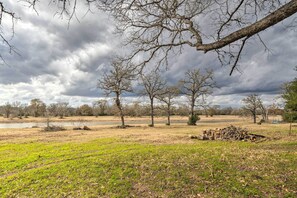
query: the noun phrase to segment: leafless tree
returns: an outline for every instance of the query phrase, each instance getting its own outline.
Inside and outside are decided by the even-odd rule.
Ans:
[[[56,104],[57,108],[56,109],[57,114],[60,118],[61,119],[65,118],[63,117],[66,116],[68,108],[69,103],[65,102],[59,102],[57,103]]]
[[[167,120],[167,125],[170,125],[171,123],[170,116],[171,118],[172,112],[173,99],[177,97],[180,93],[179,88],[176,86],[166,86],[162,94],[157,95],[157,97],[160,101],[164,102],[166,106]]]
[[[4,104],[6,105],[3,106],[3,111],[6,118],[9,118],[13,110],[13,109],[12,105],[8,102]]]
[[[47,107],[47,111],[48,117],[49,115],[52,116],[56,116],[54,117],[58,116],[57,111],[57,104],[55,103],[51,103],[53,104],[49,104]]]
[[[150,101],[150,110],[151,122],[150,126],[153,127],[154,127],[154,99],[156,99],[158,95],[162,95],[164,91],[166,83],[162,78],[158,71],[156,70],[154,70],[147,74],[141,74],[142,85],[144,89],[142,92],[143,95],[147,95]]]
[[[133,46],[134,50],[126,60],[134,60],[140,55],[145,58],[138,64],[144,65],[153,60],[157,61],[160,65],[166,63],[172,52],[177,53],[181,52],[184,46],[188,46],[205,53],[211,51],[216,51],[222,64],[231,65],[231,69],[230,76],[235,69],[245,45],[253,36],[267,48],[259,34],[262,31],[297,13],[297,0],[238,0],[234,1],[226,0],[155,0],[135,0],[131,1],[119,0],[103,0],[103,9],[110,11],[117,21],[117,25],[119,32],[127,34],[127,39],[125,43]]]
[[[245,105],[243,108],[243,109],[251,115],[252,115],[253,119],[253,122],[256,123],[257,113],[257,111],[260,107],[261,102],[262,104],[261,98],[256,94],[252,94],[248,96],[242,100]]]
[[[44,116],[46,112],[46,106],[44,102],[39,99],[35,98],[37,99],[32,99],[30,103],[30,106],[29,107],[31,111],[33,116],[36,117],[40,116]]]
[[[10,38],[7,38],[7,36],[4,32],[8,29],[12,29],[12,33],[10,37],[13,37],[14,35],[14,24],[15,22],[18,18],[13,11],[9,10],[5,5],[5,2],[1,1],[0,2],[0,40],[2,43],[3,44],[2,47],[7,49],[8,52],[11,53],[13,52],[18,54],[18,53],[14,47],[9,43]],[[1,50],[0,54],[0,58],[4,63],[5,61],[3,55],[3,50]],[[11,26],[8,25],[2,22],[5,20],[7,20],[7,19],[11,21]]]
[[[26,107],[26,105],[21,103],[22,102],[16,101],[12,103],[12,106],[16,115],[17,115],[19,119],[22,119],[22,117],[24,114],[24,110]]]
[[[152,61],[158,62],[160,65],[167,62],[170,55],[182,52],[183,46],[188,46],[192,48],[205,53],[211,51],[217,52],[219,59],[223,65],[228,65],[232,66],[230,74],[236,69],[242,53],[247,42],[253,38],[259,42],[267,49],[265,44],[259,33],[264,30],[288,18],[297,12],[297,0],[236,0],[234,1],[226,0],[121,0],[47,0],[53,5],[57,6],[58,9],[57,14],[68,16],[69,20],[76,16],[76,11],[80,5],[79,3],[84,3],[88,12],[94,7],[108,12],[115,18],[119,32],[127,37],[125,44],[129,44],[135,50],[127,57],[127,61],[136,61],[141,55],[144,59],[137,63],[143,66]],[[1,16],[6,15],[14,19],[14,13],[6,10],[2,2],[0,2]],[[38,4],[39,0],[23,0],[35,9],[36,4]],[[296,17],[289,26],[296,25]],[[9,44],[2,36],[2,40],[9,46]]]
[[[201,100],[199,105],[201,105],[205,104],[205,100],[204,102],[205,97],[211,93],[212,93],[212,88],[216,87],[215,86],[215,83],[213,79],[213,71],[210,70],[203,73],[199,70],[201,69],[193,69],[193,70],[186,71],[184,80],[181,81],[182,86],[181,89],[181,93],[188,97],[190,104],[190,117],[189,124],[192,125],[196,125],[196,120],[194,123],[190,120],[192,119],[196,116],[195,111],[195,107],[198,106],[197,102],[199,98]]]
[[[99,115],[101,116],[106,115],[106,111],[108,107],[108,103],[107,100],[101,99],[100,100],[93,102],[93,112],[94,110],[93,114],[97,116]]]
[[[117,61],[113,61],[111,65],[111,70],[107,73],[103,74],[101,78],[98,81],[98,88],[99,88],[105,91],[106,96],[108,96],[112,94],[115,96],[115,102],[120,114],[123,129],[125,127],[124,114],[123,107],[121,101],[121,97],[124,92],[132,92],[132,80],[134,80],[136,72],[137,72],[135,66],[131,64],[124,65]]]
[[[144,116],[146,111],[145,110],[144,106],[143,105],[142,106],[140,101],[134,101],[126,107],[125,111],[128,116],[135,117],[139,117]]]
[[[266,122],[268,121],[269,111],[269,107],[268,107],[263,104],[263,102],[261,98],[259,98],[259,109],[261,113],[262,117],[262,120]]]

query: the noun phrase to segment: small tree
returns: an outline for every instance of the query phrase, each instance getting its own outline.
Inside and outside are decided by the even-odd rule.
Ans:
[[[57,110],[57,104],[53,104],[55,103],[48,105],[47,108],[47,115],[56,116],[58,115]]]
[[[56,112],[57,110],[57,114],[61,120],[62,118],[63,120],[64,116],[66,116],[68,108],[68,104],[70,103],[64,102],[58,102],[57,105]]]
[[[108,103],[107,100],[102,99],[94,102],[93,103],[93,112],[94,110],[93,114],[96,116],[103,116],[107,114],[106,111],[108,107]]]
[[[19,119],[22,119],[22,117],[24,114],[25,105],[18,101],[16,101],[12,104],[15,114],[16,112],[16,117],[17,115]]]
[[[181,89],[181,93],[187,96],[189,100],[190,104],[190,115],[188,124],[191,125],[196,125],[196,121],[199,119],[195,112],[195,108],[197,105],[198,98],[204,100],[204,97],[212,92],[212,88],[214,88],[215,84],[214,80],[213,79],[213,71],[207,71],[203,74],[204,73],[201,73],[200,69],[195,69],[193,70],[189,70],[186,72],[184,80],[181,81],[182,88]]]
[[[92,116],[93,114],[93,110],[88,104],[84,104],[80,106],[78,110],[79,111],[78,113],[83,116]]]
[[[126,114],[132,117],[140,117],[144,115],[145,114],[144,107],[142,106],[140,101],[135,101],[133,102],[131,103],[133,104],[128,105],[126,109]]]
[[[30,108],[32,113],[34,117],[43,116],[44,116],[44,115],[46,111],[46,107],[45,103],[44,103],[39,99],[35,98],[37,99],[32,99],[29,107]]]
[[[262,104],[262,101],[260,97],[256,94],[252,94],[248,96],[242,100],[245,105],[243,108],[247,113],[253,117],[253,122],[256,123],[257,114],[257,110],[259,109]]]
[[[13,110],[13,107],[12,106],[8,101],[3,107],[4,114],[6,118],[9,118]]]
[[[162,94],[158,95],[157,98],[161,101],[165,103],[166,107],[167,119],[167,123],[165,124],[169,125],[171,124],[170,117],[172,114],[172,106],[173,102],[172,100],[180,94],[179,89],[175,86],[167,86]]]
[[[150,103],[150,110],[151,122],[150,126],[153,127],[154,127],[154,99],[158,97],[157,96],[161,95],[165,92],[164,91],[166,83],[161,77],[159,73],[155,71],[152,72],[145,75],[142,74],[141,76],[142,82],[144,89],[142,93],[143,95],[147,95],[149,97]]]
[[[105,95],[108,96],[112,94],[115,96],[115,102],[120,114],[122,124],[121,127],[125,128],[124,114],[123,107],[121,101],[121,97],[124,92],[132,92],[132,80],[134,80],[136,72],[136,68],[131,64],[122,65],[121,63],[117,61],[113,61],[111,65],[111,70],[107,73],[103,74],[102,79],[101,77],[98,81],[98,88],[99,88],[105,91]]]
[[[262,117],[262,120],[266,122],[268,121],[269,109],[268,107],[264,105],[260,97],[259,102],[259,109],[261,113]]]

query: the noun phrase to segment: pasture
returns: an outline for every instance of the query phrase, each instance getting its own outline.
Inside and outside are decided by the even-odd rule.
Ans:
[[[90,131],[78,131],[68,127],[66,131],[50,132],[45,132],[40,128],[12,129],[0,129],[0,197],[297,197],[297,126],[293,124],[291,136],[289,134],[289,124],[270,124],[254,125],[251,120],[232,116],[215,116],[213,117],[203,117],[196,126],[186,126],[187,117],[174,117],[172,126],[164,125],[166,118],[161,117],[157,118],[158,124],[153,128],[147,126],[150,118],[128,118],[127,120],[140,120],[144,122],[125,129],[118,128],[113,125],[103,125],[93,126]],[[190,139],[189,135],[200,135],[203,129],[227,127],[231,124],[247,128],[251,132],[267,136],[267,140],[260,142],[208,141]],[[115,121],[119,118],[111,117],[89,117],[87,118],[65,118],[64,121],[84,119],[84,124],[96,120]],[[35,120],[30,118],[22,122]]]

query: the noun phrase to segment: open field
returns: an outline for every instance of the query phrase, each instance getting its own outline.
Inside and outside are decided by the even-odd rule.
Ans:
[[[0,197],[232,197],[297,197],[297,127],[294,126],[292,135],[288,136],[289,124],[271,124],[253,125],[250,120],[229,116],[216,116],[212,118],[202,117],[201,123],[196,126],[189,126],[180,123],[169,126],[160,123],[154,128],[147,127],[147,124],[142,124],[126,129],[119,129],[113,126],[94,126],[91,131],[73,131],[70,127],[66,131],[56,132],[42,132],[41,128],[15,129],[0,129]],[[230,124],[248,128],[251,132],[268,136],[268,140],[259,143],[223,141],[208,141],[192,140],[188,136],[192,134],[201,134],[202,129],[226,127]],[[114,117],[104,117],[103,119],[118,119]],[[186,118],[175,117],[176,121],[183,118],[186,123]],[[89,117],[90,121],[101,118]],[[157,118],[162,121],[167,118]],[[149,120],[145,117],[140,119]]]
[[[65,122],[82,121],[86,122],[103,121],[118,121],[120,122],[119,118],[114,116],[97,116],[99,117],[91,116],[74,116],[70,117],[63,117],[65,118],[61,119],[58,117],[50,117],[50,121],[53,122]],[[22,119],[16,118],[11,119],[9,118],[0,117],[0,123],[13,123],[40,122],[46,122],[47,118],[41,117],[33,117],[29,116],[31,117],[25,118],[23,117]],[[211,117],[199,116],[201,117],[203,121],[210,121],[214,122],[219,121],[233,121],[250,121],[250,119],[237,117],[235,116],[219,116]],[[145,121],[150,122],[150,118],[149,116],[137,117],[132,117],[126,116],[125,119],[127,121]],[[172,116],[171,119],[173,122],[179,120],[177,121],[182,120],[186,123],[188,118],[185,116]],[[157,121],[162,121],[166,122],[167,118],[165,117],[155,117],[156,122]],[[279,117],[275,117],[275,118],[280,119]]]

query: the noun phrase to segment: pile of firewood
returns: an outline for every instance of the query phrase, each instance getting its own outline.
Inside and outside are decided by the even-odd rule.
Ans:
[[[227,140],[246,141],[257,141],[262,139],[266,137],[262,135],[253,134],[248,132],[248,130],[240,127],[236,127],[232,125],[230,126],[225,128],[219,129],[213,129],[203,130],[203,135],[200,137],[194,136],[190,137],[193,139],[212,140]]]

